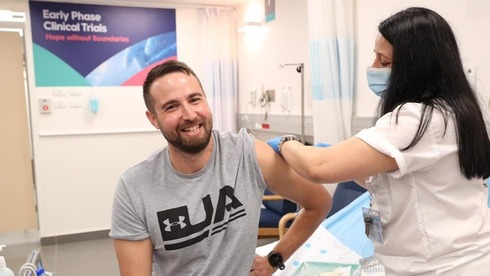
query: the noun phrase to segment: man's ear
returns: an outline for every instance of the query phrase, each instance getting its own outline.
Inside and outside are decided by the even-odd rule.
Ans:
[[[151,112],[147,110],[146,113],[146,115],[152,125],[157,129],[159,129],[158,121],[155,115]]]

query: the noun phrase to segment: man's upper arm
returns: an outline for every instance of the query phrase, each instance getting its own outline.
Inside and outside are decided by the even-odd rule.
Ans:
[[[268,187],[275,193],[294,201],[304,207],[313,206],[319,203],[315,200],[326,200],[319,195],[324,194],[325,189],[323,185],[310,182],[300,176],[293,170],[289,166],[284,159],[265,143],[256,139],[255,144],[257,157],[263,175]]]
[[[151,240],[147,239],[139,241],[132,241],[128,240],[114,239],[114,245],[119,265],[120,271],[121,276],[150,276],[152,272],[152,256],[153,248]]]

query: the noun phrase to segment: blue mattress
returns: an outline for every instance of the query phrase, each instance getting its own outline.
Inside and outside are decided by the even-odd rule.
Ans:
[[[364,232],[365,230],[362,213],[362,207],[369,207],[369,193],[367,192],[358,197],[347,206],[338,211],[323,222],[322,225],[328,229],[338,240],[361,256],[366,257],[374,255],[374,247],[371,241],[366,236]]]

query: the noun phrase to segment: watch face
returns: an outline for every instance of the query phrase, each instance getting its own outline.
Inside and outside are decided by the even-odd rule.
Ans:
[[[279,268],[281,270],[283,270],[285,267],[283,262],[283,258],[281,254],[276,252],[270,252],[268,256],[268,260],[271,265],[271,266]]]
[[[275,253],[271,255],[269,259],[271,263],[273,263],[274,266],[277,266],[281,261],[282,263],[282,258],[279,254]]]

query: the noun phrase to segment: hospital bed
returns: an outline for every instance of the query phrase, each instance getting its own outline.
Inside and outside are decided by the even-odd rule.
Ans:
[[[336,265],[338,267],[342,266],[350,271],[359,273],[359,261],[364,258],[368,258],[374,254],[374,247],[372,243],[365,235],[362,213],[362,207],[369,207],[369,193],[365,192],[348,205],[326,219],[310,238],[285,263],[286,269],[282,271],[277,271],[274,275],[288,276],[313,275],[322,275],[313,273],[301,273],[302,269],[324,269]],[[257,248],[257,254],[264,256],[273,249],[277,241]],[[490,209],[490,189],[488,189],[489,199],[487,204]],[[490,179],[487,179],[487,184],[490,188]],[[350,274],[339,274],[342,275],[360,275],[352,273]]]
[[[359,270],[359,260],[366,257],[372,256],[374,252],[374,248],[371,242],[364,234],[364,226],[362,216],[362,207],[367,207],[369,204],[369,195],[367,191],[348,205],[326,219],[308,240],[285,263],[286,269],[282,271],[277,271],[274,275],[280,275],[284,276],[288,275],[309,275],[299,273],[303,269],[324,269],[328,266],[342,266],[351,271]],[[277,242],[275,242],[257,248],[256,252],[260,255],[265,255],[272,250]]]

